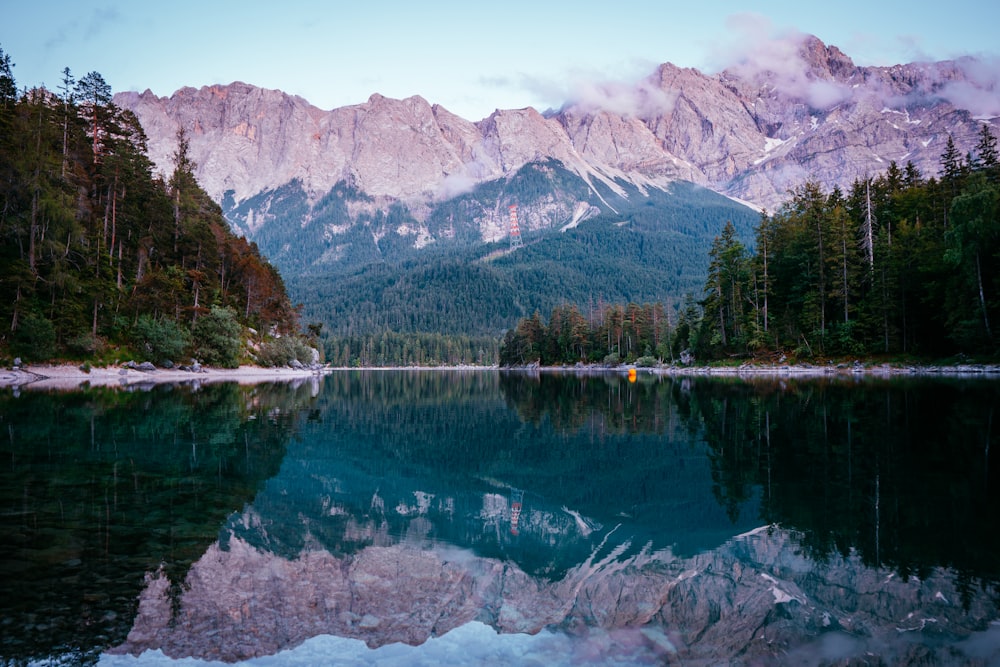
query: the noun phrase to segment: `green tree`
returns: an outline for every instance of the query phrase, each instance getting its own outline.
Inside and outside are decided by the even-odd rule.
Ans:
[[[996,261],[997,239],[1000,232],[1000,189],[988,183],[984,174],[979,173],[972,177],[961,195],[953,200],[951,210],[951,224],[947,236],[949,243],[947,258],[951,264],[962,272],[965,277],[962,294],[975,294],[976,307],[972,309],[958,305],[952,308],[952,320],[957,329],[955,335],[963,340],[968,340],[974,329],[968,316],[977,310],[982,327],[980,339],[985,338],[984,344],[992,344],[991,305],[993,295],[988,293],[988,284],[984,278],[996,276]]]
[[[0,47],[0,109],[4,112],[12,110],[17,98],[17,91],[15,79],[12,72],[14,65],[9,54],[5,53]]]
[[[711,346],[717,353],[738,350],[745,344],[745,294],[749,277],[746,247],[737,239],[735,229],[731,222],[727,222],[720,236],[717,236],[709,252],[708,275],[705,286],[706,296],[704,306],[707,322],[712,322]]]
[[[986,124],[982,124],[980,131],[979,139],[975,151],[979,168],[985,171],[989,179],[995,184],[1000,180],[1000,153],[998,153],[997,140]]]

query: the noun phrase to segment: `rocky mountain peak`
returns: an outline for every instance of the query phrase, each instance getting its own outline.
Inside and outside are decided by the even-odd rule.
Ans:
[[[428,215],[435,205],[486,181],[508,176],[528,163],[555,159],[588,182],[630,183],[639,187],[662,187],[676,179],[686,180],[773,210],[787,198],[789,189],[808,179],[847,189],[859,176],[881,172],[893,160],[902,166],[910,160],[925,175],[934,175],[949,135],[962,153],[974,147],[981,119],[1000,115],[1000,100],[977,60],[860,68],[842,51],[811,36],[763,45],[720,73],[711,75],[665,63],[639,84],[597,86],[556,113],[543,115],[533,108],[498,110],[480,122],[469,122],[418,96],[398,101],[376,93],[362,104],[324,111],[295,96],[242,83],[182,89],[165,99],[148,92],[119,94],[116,103],[137,113],[149,138],[150,156],[162,171],[170,172],[178,127],[187,129],[199,180],[212,197],[238,203],[296,181],[316,201],[341,181],[372,197],[400,201],[419,216]],[[476,221],[495,232],[498,219]]]
[[[837,46],[827,45],[815,36],[806,35],[799,48],[799,55],[808,67],[810,72],[818,78],[835,79],[841,81],[847,81],[857,72],[857,68],[852,59],[842,52]]]

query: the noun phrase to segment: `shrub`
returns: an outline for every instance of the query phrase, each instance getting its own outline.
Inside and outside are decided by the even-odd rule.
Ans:
[[[132,341],[137,350],[145,355],[148,360],[160,363],[165,360],[173,360],[181,358],[190,345],[191,341],[190,333],[175,321],[164,318],[158,320],[148,315],[141,315],[132,329]]]
[[[20,319],[17,330],[13,334],[11,342],[11,350],[16,355],[32,361],[40,361],[50,359],[55,355],[55,345],[56,339],[55,328],[51,321],[44,317],[31,314],[25,314]]]
[[[285,336],[265,342],[261,347],[257,358],[261,366],[281,366],[288,365],[293,359],[305,364],[311,364],[313,355],[312,350],[302,339],[292,336]]]
[[[74,354],[82,356],[90,356],[98,354],[104,350],[104,341],[99,337],[95,337],[89,332],[70,338],[66,342],[66,347],[68,351]]]
[[[242,344],[241,343],[242,328],[233,309],[213,306],[209,312],[198,319],[193,331],[196,357],[205,364],[226,368],[236,368],[239,364]]]

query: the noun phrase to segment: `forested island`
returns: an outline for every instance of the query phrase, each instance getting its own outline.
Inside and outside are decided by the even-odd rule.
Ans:
[[[30,361],[57,360],[107,364],[136,359],[169,366],[192,357],[204,364],[231,368],[246,362],[270,365],[310,361],[319,329],[313,326],[311,342],[299,332],[298,318],[278,271],[261,256],[255,244],[233,234],[220,209],[196,182],[185,133],[178,133],[173,172],[167,180],[155,175],[147,154],[146,137],[135,115],[114,105],[110,87],[97,71],[76,79],[67,67],[56,91],[40,88],[17,90],[11,57],[0,49],[0,329],[0,359]]]
[[[836,188],[826,193],[815,181],[802,184],[775,214],[762,213],[751,251],[738,237],[733,226],[728,223],[711,247],[703,297],[689,296],[673,323],[662,304],[618,304],[584,313],[571,304],[554,309],[546,323],[537,312],[506,333],[500,351],[501,366],[595,363],[682,364],[743,360],[897,357],[924,360],[954,357],[996,360],[998,352],[996,329],[1000,324],[1000,167],[996,138],[984,123],[975,151],[962,157],[949,139],[938,176],[926,178],[910,163],[901,168],[893,161],[882,175],[856,180],[847,194]]]

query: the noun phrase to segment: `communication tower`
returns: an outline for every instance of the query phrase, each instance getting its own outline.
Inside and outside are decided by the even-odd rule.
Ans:
[[[517,216],[517,204],[509,206],[509,227],[510,249],[512,250],[523,247],[523,243],[519,227]]]

